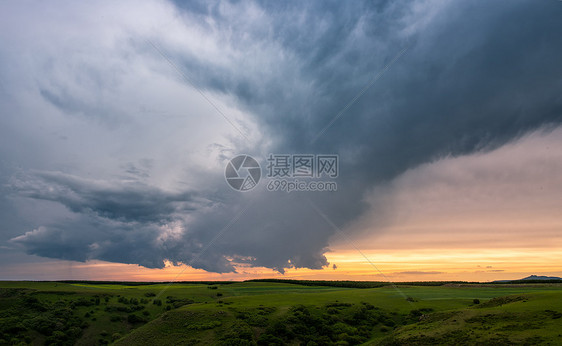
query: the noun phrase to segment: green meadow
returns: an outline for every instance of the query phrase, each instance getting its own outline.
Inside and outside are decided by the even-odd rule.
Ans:
[[[562,344],[562,284],[436,284],[432,286],[419,286],[414,284],[365,288],[319,286],[282,282],[198,283],[152,284],[76,282],[0,282],[0,345],[98,345],[102,344],[133,345],[352,345],[360,344],[377,345],[493,344],[497,345],[526,344]]]

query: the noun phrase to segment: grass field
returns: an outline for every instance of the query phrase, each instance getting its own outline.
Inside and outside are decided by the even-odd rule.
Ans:
[[[120,345],[193,345],[197,344],[254,345],[291,344],[295,345],[354,344],[385,345],[484,344],[562,344],[562,286],[558,284],[516,285],[495,285],[387,286],[375,288],[354,288],[319,286],[306,286],[288,283],[254,282],[211,284],[149,284],[143,285],[47,282],[0,282],[0,345],[34,344],[79,345],[115,344]]]

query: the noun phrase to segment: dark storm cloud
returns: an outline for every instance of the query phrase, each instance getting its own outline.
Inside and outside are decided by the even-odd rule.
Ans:
[[[196,216],[195,222],[189,225],[194,234],[198,234],[203,243],[207,244],[214,235],[239,213],[243,211],[243,215],[230,226],[227,232],[213,244],[212,250],[234,258],[239,262],[272,268],[282,272],[284,268],[301,267],[320,269],[329,263],[323,255],[329,245],[327,235],[333,231],[319,223],[320,219],[309,205],[303,205],[303,196],[298,194],[276,193],[263,192],[245,198],[218,205],[205,213]]]
[[[310,197],[336,224],[342,228],[365,210],[361,196],[370,188],[422,163],[449,155],[458,155],[495,148],[535,128],[557,126],[562,119],[561,80],[562,66],[556,62],[562,51],[557,38],[562,29],[559,19],[561,8],[554,3],[513,2],[508,4],[481,2],[442,4],[435,2],[419,2],[428,9],[415,12],[412,3],[382,3],[374,8],[364,4],[334,3],[330,4],[286,5],[271,10],[272,22],[262,31],[240,24],[239,30],[259,40],[279,42],[285,51],[296,56],[296,63],[274,66],[290,77],[297,73],[301,79],[261,79],[221,70],[215,78],[211,68],[204,69],[198,82],[208,87],[236,94],[242,105],[250,109],[266,133],[276,140],[275,152],[334,152],[340,154],[342,169],[337,193]],[[304,235],[315,240],[303,245],[308,254],[323,254],[327,238],[335,231],[321,219],[300,196],[276,197],[258,205],[253,218],[255,223],[248,227],[234,226],[232,232],[241,242],[233,241],[228,244],[238,252],[256,254],[256,264],[278,267],[268,259],[291,259],[289,253]],[[407,53],[315,143],[310,143],[321,129],[404,47],[409,47]],[[264,241],[255,243],[252,232],[265,232]],[[303,94],[298,87],[303,79],[312,86]],[[319,262],[310,259],[299,264],[310,267]],[[190,70],[198,71],[196,62],[185,63]],[[432,6],[437,7],[437,16],[424,19],[432,14]],[[226,223],[234,213],[227,212],[222,222]],[[218,24],[233,28],[228,19]]]
[[[33,176],[16,179],[12,182],[12,186],[23,196],[35,199],[52,201],[60,203],[75,213],[91,213],[104,218],[122,221],[137,221],[143,223],[154,223],[171,221],[176,213],[194,210],[200,207],[202,200],[195,198],[195,194],[186,192],[181,193],[164,191],[140,182],[116,182],[98,181],[86,179],[59,172],[36,172]]]
[[[139,224],[134,225],[120,222],[112,222],[108,220],[101,220],[86,216],[82,216],[77,220],[67,221],[62,224],[54,224],[47,227],[40,227],[13,239],[11,243],[24,246],[27,253],[50,258],[55,258],[78,261],[97,259],[115,262],[137,264],[150,268],[163,268],[165,258],[158,255],[168,248],[166,244],[158,241],[159,229],[155,226]]]
[[[300,80],[260,79],[250,73],[242,74],[200,66],[193,60],[185,62],[189,70],[193,69],[201,84],[237,95],[242,104],[252,110],[266,132],[280,142],[277,148],[293,152],[350,151],[363,159],[354,160],[361,172],[366,173],[375,181],[393,176],[420,163],[448,154],[460,154],[498,146],[532,129],[546,124],[557,125],[562,119],[561,83],[562,67],[557,61],[562,52],[561,46],[557,44],[562,27],[559,17],[561,9],[556,2],[541,2],[515,1],[508,4],[483,2],[455,3],[430,2],[381,2],[374,7],[364,3],[319,2],[302,5],[263,5],[272,13],[271,22],[263,27],[241,24],[235,26],[225,18],[216,22],[223,30],[231,29],[265,42],[273,41],[282,45],[283,51],[298,58],[273,68],[287,75],[299,74]],[[405,47],[409,47],[407,53],[315,143],[311,142],[342,108],[390,61]],[[294,86],[305,80],[310,86],[304,94]],[[436,7],[439,13],[431,18],[431,7]],[[413,11],[417,6],[425,6],[427,10]]]
[[[383,2],[372,2],[230,3],[178,7],[185,21],[216,33],[218,44],[236,53],[217,64],[215,57],[185,52],[162,39],[162,49],[189,74],[194,84],[206,91],[228,94],[236,100],[237,106],[251,113],[272,153],[339,153],[341,174],[336,193],[267,193],[262,190],[244,194],[228,190],[220,174],[210,175],[206,185],[196,192],[171,194],[145,184],[111,184],[91,181],[59,173],[38,173],[36,177],[17,186],[26,197],[59,202],[81,216],[77,222],[38,229],[13,240],[35,255],[81,260],[100,259],[161,268],[165,259],[220,273],[234,270],[229,260],[281,270],[293,267],[321,268],[329,264],[324,256],[331,236],[338,232],[311,207],[309,199],[342,230],[367,209],[363,197],[370,189],[417,165],[448,155],[458,155],[495,148],[535,128],[557,126],[562,119],[562,73],[560,40],[562,7],[556,1],[466,2]],[[316,135],[405,47],[407,52],[315,142]],[[72,106],[57,95],[42,91],[42,96],[60,108]],[[249,144],[234,148],[258,156],[268,154]],[[199,259],[195,257],[224,227],[228,228]],[[162,225],[177,223],[181,231],[168,233]],[[209,203],[200,202],[195,196],[204,196]],[[131,166],[128,173],[138,173]]]

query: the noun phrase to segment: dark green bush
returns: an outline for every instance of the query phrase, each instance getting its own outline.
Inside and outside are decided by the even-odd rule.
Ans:
[[[139,316],[135,314],[129,314],[127,318],[127,321],[132,324],[145,323],[148,321],[142,317]]]

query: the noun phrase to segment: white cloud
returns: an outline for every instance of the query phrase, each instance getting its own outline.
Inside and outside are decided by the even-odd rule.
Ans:
[[[234,52],[215,31],[206,29],[200,19],[180,14],[174,6],[166,2],[142,1],[121,3],[107,2],[92,4],[66,3],[59,7],[50,3],[3,3],[3,13],[10,13],[0,25],[0,38],[10,50],[3,49],[0,77],[10,85],[10,99],[3,100],[15,116],[4,114],[2,134],[6,143],[15,141],[10,134],[21,133],[33,136],[19,147],[24,153],[15,154],[7,146],[3,146],[5,157],[11,157],[17,164],[38,169],[60,170],[75,174],[109,178],[120,173],[124,164],[152,160],[147,179],[150,183],[167,188],[177,187],[179,181],[200,184],[192,181],[196,175],[187,175],[186,170],[222,170],[221,158],[213,152],[209,156],[209,145],[219,144],[227,148],[234,148],[244,141],[239,134],[146,40],[151,40],[167,54],[195,55],[213,66],[232,69]],[[260,135],[249,114],[239,108],[230,95],[203,90],[213,103],[251,139],[243,145],[250,146],[260,140]]]

